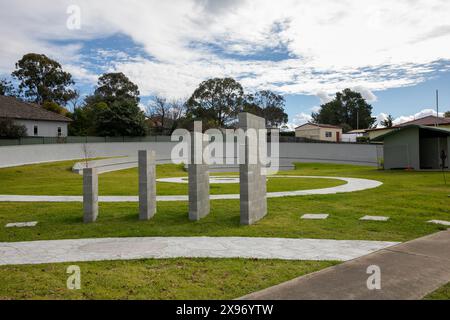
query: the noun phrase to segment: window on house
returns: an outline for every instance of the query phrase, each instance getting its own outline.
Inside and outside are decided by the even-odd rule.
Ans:
[[[58,127],[58,137],[61,137],[62,135],[62,128],[60,127]]]
[[[36,124],[34,127],[34,136],[38,136],[38,127]]]
[[[331,132],[326,132],[326,138],[332,138],[333,137],[333,133]]]

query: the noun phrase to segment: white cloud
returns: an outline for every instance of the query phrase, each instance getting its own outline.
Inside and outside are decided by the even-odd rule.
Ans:
[[[319,106],[314,106],[316,107],[312,107],[311,110],[311,111],[315,113],[319,113],[322,108]]]
[[[385,126],[383,126],[381,124],[382,122],[388,119],[389,115],[385,113],[380,113],[376,118],[377,127],[381,128]]]
[[[16,61],[25,53],[34,51],[49,54],[72,70],[77,79],[92,81],[95,75],[84,67],[79,45],[55,44],[57,40],[89,40],[121,33],[129,36],[154,59],[129,59],[125,56],[115,56],[111,69],[123,71],[139,84],[144,94],[160,93],[175,97],[188,96],[199,82],[209,77],[222,76],[235,76],[249,89],[271,89],[286,94],[316,94],[325,102],[331,94],[348,87],[359,91],[370,101],[377,101],[373,91],[412,85],[425,81],[434,70],[449,69],[435,62],[441,60],[450,60],[450,36],[448,20],[450,2],[445,0],[381,0],[313,1],[279,0],[276,4],[269,0],[249,1],[227,0],[173,0],[169,1],[145,0],[65,0],[56,2],[51,0],[0,0],[0,35],[2,42],[0,49],[0,73],[10,73]],[[74,2],[82,8],[82,28],[79,32],[66,29],[66,7]],[[273,52],[284,48],[289,58],[279,61],[252,59],[252,53]],[[247,57],[244,61],[226,54],[239,54]]]
[[[393,124],[397,125],[419,119],[429,116],[437,116],[437,113],[435,109],[427,108],[429,109],[424,109],[420,111],[417,113],[410,115],[403,115],[398,117],[394,119]],[[381,122],[387,119],[389,115],[385,113],[381,113],[376,117],[377,119],[377,127],[382,128]],[[444,117],[444,113],[439,112],[439,117]]]
[[[316,95],[319,99],[321,104],[325,104],[333,100],[334,96],[334,95],[323,91],[319,91],[321,92],[316,93]]]
[[[413,115],[405,116],[401,116],[397,118],[393,121],[394,125],[396,125],[415,120],[419,119],[424,117],[434,115],[432,116],[437,116],[437,113],[435,109],[425,109]],[[438,116],[443,117],[444,115],[445,114],[440,112]]]
[[[94,84],[97,83],[98,77],[98,75],[91,72],[85,68],[83,67],[77,66],[79,65],[66,64],[64,70],[70,73],[71,73],[74,78],[79,82],[90,84]]]
[[[355,90],[353,91],[359,92],[366,101],[370,103],[378,101],[377,100],[377,98],[375,94],[370,90],[369,89],[362,86],[358,86],[351,89]]]
[[[312,116],[309,114],[303,112],[298,114],[297,114],[291,122],[287,124],[287,127],[290,129],[288,130],[294,131],[297,127],[307,123],[313,121]]]

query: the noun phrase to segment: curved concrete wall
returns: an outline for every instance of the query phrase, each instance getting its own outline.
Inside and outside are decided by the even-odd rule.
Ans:
[[[162,142],[142,142],[140,143],[93,143],[85,145],[83,144],[61,144],[14,146],[4,147],[0,147],[0,168],[47,162],[84,159],[86,152],[88,158],[128,156],[137,156],[138,150],[150,149],[156,152],[158,162],[170,162],[172,148],[178,143]],[[280,157],[282,162],[317,162],[351,164],[376,166],[379,159],[383,158],[382,146],[373,145],[345,144],[325,144],[303,143],[280,143]],[[84,150],[87,145],[87,152]]]

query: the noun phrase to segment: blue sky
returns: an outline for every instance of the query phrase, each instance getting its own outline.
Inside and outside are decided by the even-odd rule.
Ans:
[[[92,92],[99,75],[105,72],[122,72],[139,85],[143,98],[143,108],[155,93],[172,99],[187,98],[201,81],[214,77],[233,77],[240,81],[248,93],[266,88],[285,95],[291,127],[304,123],[321,104],[330,100],[336,91],[348,88],[358,91],[374,106],[374,115],[380,120],[391,114],[400,122],[433,113],[435,106],[435,90],[439,88],[441,111],[450,110],[450,25],[448,18],[450,3],[445,0],[399,0],[394,2],[386,0],[346,1],[280,0],[275,3],[268,0],[176,0],[169,1],[143,0],[62,0],[57,2],[50,0],[0,0],[0,76],[4,77],[11,73],[15,63],[24,53],[33,52],[44,53],[61,62],[64,68],[73,74],[79,89],[85,94]],[[79,23],[80,28],[73,28],[73,21]]]

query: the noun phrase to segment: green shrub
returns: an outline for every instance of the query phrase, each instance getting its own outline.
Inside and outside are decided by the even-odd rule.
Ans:
[[[21,125],[17,125],[10,119],[0,119],[0,138],[11,139],[16,139],[24,137],[28,136],[27,135],[27,130],[25,126]]]

